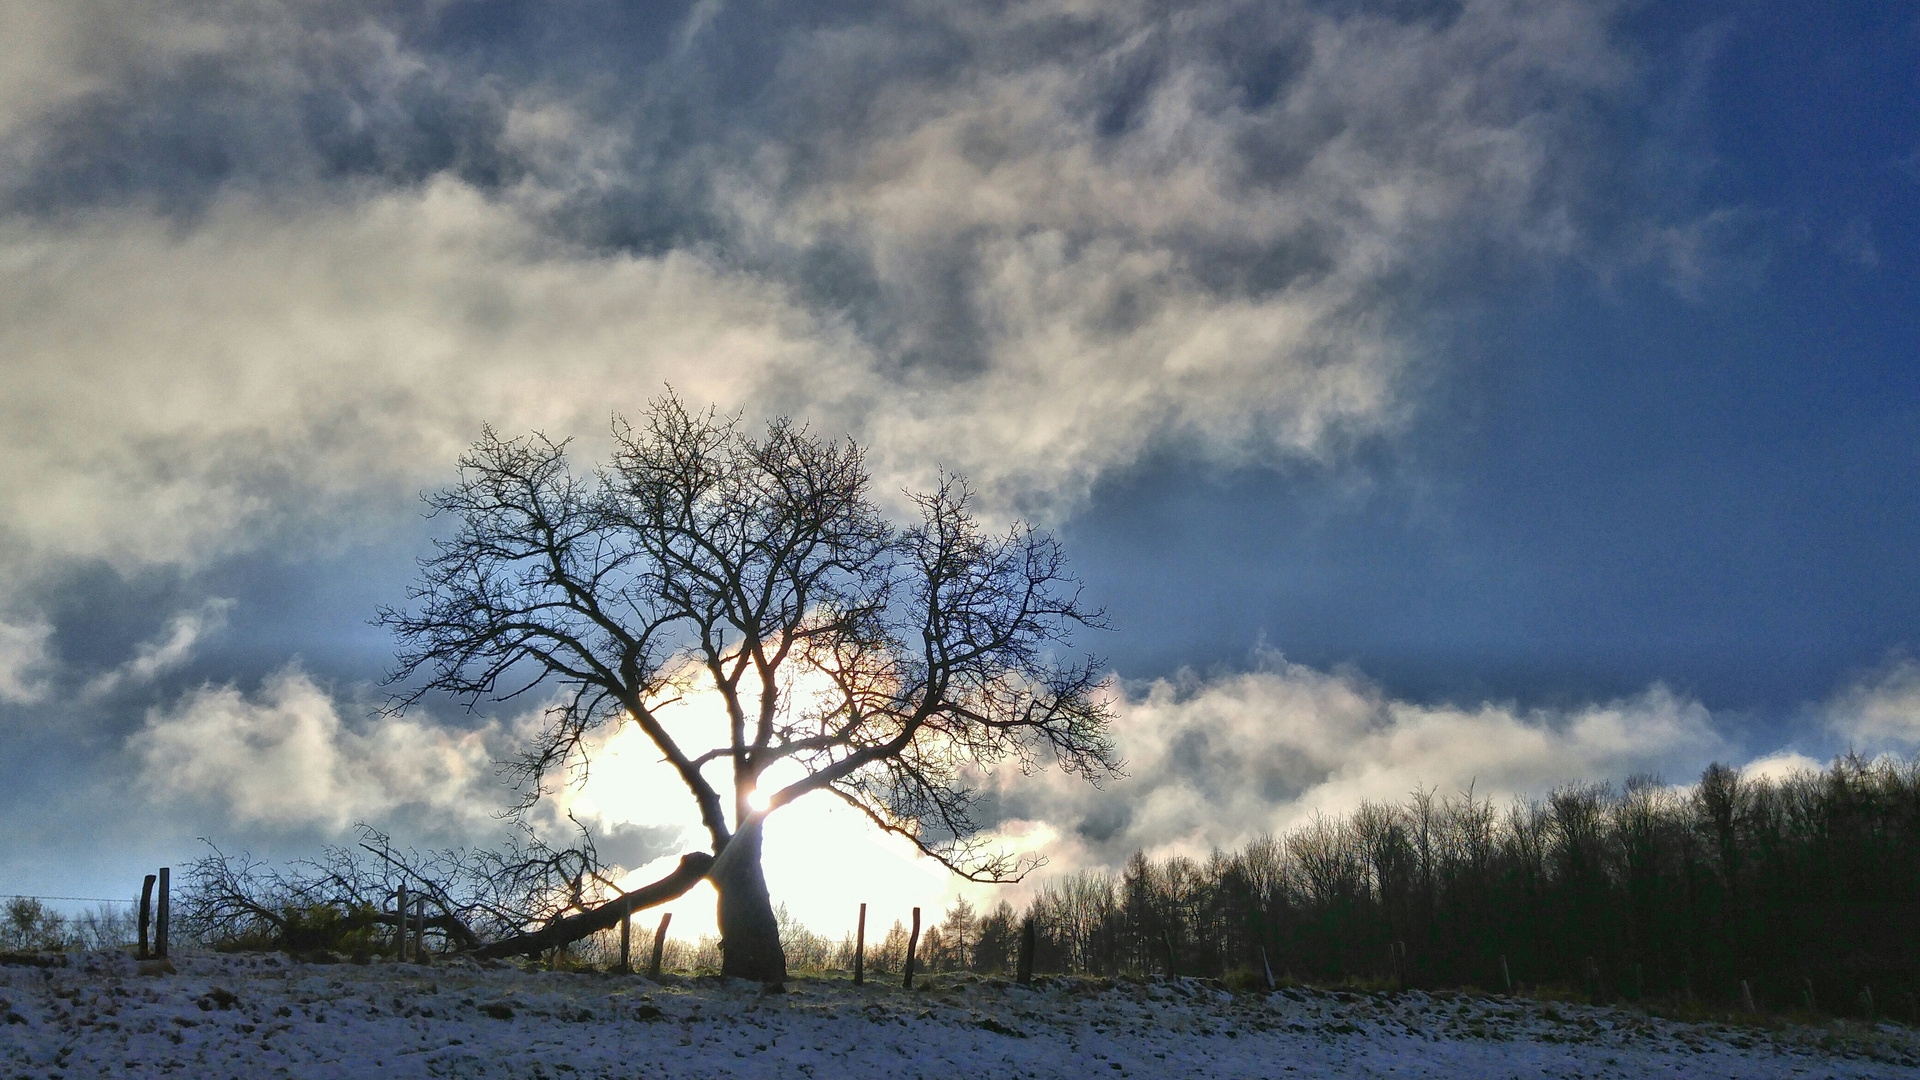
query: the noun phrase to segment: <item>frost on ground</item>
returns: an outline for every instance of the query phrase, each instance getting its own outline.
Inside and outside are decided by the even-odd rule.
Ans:
[[[1920,1036],[1899,1025],[1777,1028],[1678,1023],[1627,1010],[1442,993],[1363,994],[1299,989],[1236,997],[1191,980],[1135,983],[1052,978],[1030,989],[970,976],[937,976],[915,991],[836,980],[795,980],[784,995],[720,978],[648,980],[633,976],[533,971],[450,962],[432,967],[296,963],[277,956],[176,956],[177,973],[147,974],[121,954],[56,957],[52,966],[0,965],[0,1072],[9,1077],[516,1077],[575,1080],[598,1077],[1002,1077],[1006,1078],[1390,1076],[1395,1077],[1912,1077],[1920,1063]]]

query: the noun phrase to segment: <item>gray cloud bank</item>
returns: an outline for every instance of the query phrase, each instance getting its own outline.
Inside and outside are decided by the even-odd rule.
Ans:
[[[1226,463],[1337,453],[1347,439],[1394,426],[1415,351],[1400,320],[1461,258],[1560,259],[1581,248],[1581,179],[1594,105],[1629,79],[1597,5],[1554,1],[1441,5],[904,4],[858,18],[812,7],[698,5],[669,26],[633,29],[628,51],[543,54],[534,28],[464,45],[444,39],[476,5],[229,1],[117,6],[51,0],[10,5],[8,33],[24,58],[0,84],[0,155],[12,165],[0,231],[0,354],[8,357],[0,436],[13,467],[0,482],[0,546],[24,566],[73,558],[188,567],[387,507],[441,475],[481,422],[597,434],[610,407],[632,407],[670,379],[690,397],[803,415],[871,442],[888,490],[943,465],[966,472],[1003,505],[1050,517],[1070,511],[1098,475],[1168,441]]]

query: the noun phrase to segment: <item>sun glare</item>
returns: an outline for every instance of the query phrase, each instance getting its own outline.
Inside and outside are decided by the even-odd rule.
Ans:
[[[997,903],[1000,893],[963,882],[901,838],[881,832],[859,812],[825,793],[813,793],[781,808],[767,819],[763,864],[772,900],[813,931],[835,938],[853,931],[861,902],[869,905],[869,934],[881,933],[896,919],[907,920],[916,905],[932,920],[963,892],[973,903]],[[670,852],[643,866],[632,868],[617,883],[630,889],[665,876],[686,852],[708,847],[695,805],[681,781],[637,725],[627,724],[594,746],[588,782],[563,794],[564,807],[582,819],[612,825],[679,826],[685,831]],[[677,702],[660,710],[661,720],[686,748],[714,746],[725,738],[725,708],[718,694],[710,689],[688,689]],[[675,901],[640,917],[642,923],[657,923],[660,913],[673,912],[672,936],[688,940],[717,933],[715,891],[705,881]],[[805,774],[799,766],[787,760],[768,770],[747,802],[755,810],[765,810],[769,796]],[[706,774],[723,793],[732,787],[728,763],[718,760]],[[804,701],[809,682],[824,683],[799,675],[794,696]]]

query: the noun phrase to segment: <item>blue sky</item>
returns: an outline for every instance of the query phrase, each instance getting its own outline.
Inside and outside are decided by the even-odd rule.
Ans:
[[[1920,180],[1916,180],[1916,49],[1911,8],[1837,5],[1795,11],[1731,5],[1669,5],[1622,21],[1649,62],[1648,99],[1619,123],[1644,126],[1646,159],[1620,171],[1656,174],[1644,195],[1661,208],[1725,213],[1730,223],[1714,269],[1695,282],[1565,265],[1531,281],[1494,280],[1434,330],[1435,382],[1415,419],[1387,445],[1325,467],[1220,471],[1196,486],[1190,460],[1154,460],[1109,479],[1071,530],[1080,552],[1111,572],[1124,622],[1154,621],[1157,640],[1116,645],[1132,670],[1169,655],[1205,667],[1254,636],[1313,664],[1351,663],[1411,696],[1615,696],[1660,679],[1793,737],[1796,708],[1916,640],[1916,454],[1920,452]]]
[[[20,830],[0,869],[22,892],[78,889],[202,837],[295,852],[364,819],[437,843],[486,834],[490,770],[513,718],[429,710],[397,723],[368,716],[390,645],[366,620],[402,595],[431,530],[417,509],[482,423],[576,435],[590,458],[610,410],[635,410],[665,384],[755,416],[787,411],[866,442],[887,491],[922,483],[941,465],[970,474],[993,509],[1054,527],[1117,628],[1091,642],[1118,676],[1132,777],[1102,793],[1050,782],[998,792],[1006,821],[1050,824],[1064,863],[1111,864],[1134,847],[1201,847],[1426,783],[1519,795],[1650,768],[1682,782],[1709,759],[1789,761],[1920,745],[1920,494],[1920,10],[1909,4],[1329,3],[1154,5],[328,3],[231,0],[208,4],[19,3],[3,18],[24,59],[0,84],[0,454],[0,754],[6,815]],[[433,767],[379,773],[366,748],[405,744]]]

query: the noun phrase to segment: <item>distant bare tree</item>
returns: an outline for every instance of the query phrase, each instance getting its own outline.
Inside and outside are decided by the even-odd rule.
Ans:
[[[974,880],[1014,880],[1034,865],[980,848],[968,777],[976,766],[1012,759],[1028,770],[1045,759],[1092,781],[1117,770],[1095,662],[1056,659],[1074,627],[1100,624],[1100,613],[1084,608],[1056,541],[1026,526],[990,533],[973,512],[965,483],[950,477],[914,500],[920,521],[895,529],[873,504],[863,451],[851,442],[822,439],[782,418],[755,439],[733,418],[688,410],[671,394],[651,405],[638,425],[615,421],[613,461],[587,477],[570,470],[564,445],[537,434],[508,440],[489,430],[460,461],[460,482],[429,499],[458,529],[423,566],[412,609],[381,612],[400,640],[397,710],[439,691],[469,702],[509,700],[543,686],[559,695],[548,725],[518,765],[529,805],[547,793],[549,779],[583,767],[592,737],[631,722],[646,735],[687,788],[708,836],[727,974],[775,983],[785,978],[778,926],[760,867],[763,818],[811,792],[827,791]],[[725,732],[708,744],[664,725],[659,710],[694,688],[716,691],[726,710]],[[786,761],[801,775],[773,791],[759,790],[768,768]],[[793,689],[802,671],[831,688],[816,699]]]
[[[963,897],[956,899],[938,928],[942,950],[928,947],[929,969],[941,971],[964,970],[970,966],[976,934],[977,920],[972,906]]]
[[[385,833],[361,824],[355,844],[326,846],[319,856],[277,867],[243,853],[231,856],[209,842],[207,853],[184,867],[176,900],[177,919],[185,935],[212,944],[255,942],[300,951],[339,947],[346,938],[372,942],[374,930],[387,935],[401,922],[394,903],[400,887],[424,905],[425,931],[451,949],[497,955],[534,951],[543,945],[540,932],[591,913],[615,890],[600,863],[590,834],[576,823],[574,843],[553,847],[528,829],[497,847],[420,851],[396,847]]]

